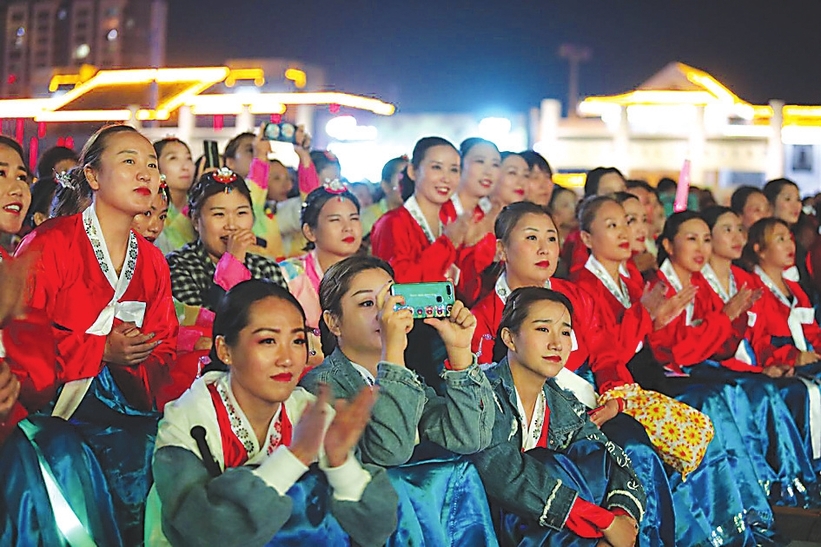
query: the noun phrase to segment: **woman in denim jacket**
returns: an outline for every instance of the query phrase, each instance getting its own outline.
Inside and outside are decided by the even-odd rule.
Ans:
[[[365,385],[379,385],[379,397],[373,409],[373,416],[359,444],[362,460],[384,466],[397,466],[409,461],[417,443],[427,440],[457,454],[471,454],[486,448],[490,441],[495,413],[492,390],[485,375],[478,367],[470,350],[470,341],[477,321],[458,300],[449,319],[428,319],[424,322],[434,327],[445,342],[448,358],[443,376],[446,388],[445,396],[440,396],[405,364],[407,334],[414,326],[410,310],[394,310],[394,305],[402,301],[387,294],[394,278],[392,268],[381,259],[365,256],[353,256],[333,265],[326,273],[320,285],[320,304],[324,311],[320,325],[326,359],[302,379],[301,385],[315,394],[321,382],[330,385],[336,398],[353,398]]]
[[[553,378],[563,367],[571,350],[571,303],[562,293],[539,287],[526,287],[515,290],[509,297],[503,311],[499,341],[507,348],[507,357],[488,371],[498,407],[491,446],[473,457],[491,500],[503,509],[499,533],[500,544],[560,544],[597,545],[601,539],[614,547],[629,546],[635,543],[646,502],[645,493],[626,454],[602,433],[590,419],[585,408],[580,402],[557,386]]]
[[[399,526],[393,538],[396,545],[497,545],[490,511],[479,474],[471,461],[453,454],[471,454],[486,448],[490,442],[496,411],[492,389],[485,374],[478,367],[470,350],[470,342],[476,322],[472,314],[458,301],[447,320],[426,320],[443,338],[449,357],[443,374],[445,394],[441,397],[404,363],[408,334],[414,323],[411,312],[393,309],[401,300],[387,295],[394,276],[391,267],[379,258],[355,255],[331,266],[321,281],[319,293],[323,314],[320,324],[326,358],[321,365],[308,373],[300,383],[310,391],[317,392],[320,384],[329,384],[335,397],[351,399],[366,385],[379,385],[379,394],[358,447],[363,461],[389,467],[388,475],[399,496]]]

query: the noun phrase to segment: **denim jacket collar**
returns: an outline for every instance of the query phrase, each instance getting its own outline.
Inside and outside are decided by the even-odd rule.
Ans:
[[[355,393],[362,389],[367,384],[358,371],[353,367],[351,362],[337,346],[331,354],[326,358],[326,362],[330,365],[330,373],[345,391]]]
[[[548,436],[548,448],[555,450],[560,450],[567,447],[576,432],[582,429],[586,422],[585,414],[586,410],[584,406],[557,386],[553,379],[549,378],[542,387],[550,413]],[[503,392],[506,398],[506,402],[516,415],[518,415],[517,396],[508,360],[506,356],[500,363],[485,371],[492,386],[497,393]]]

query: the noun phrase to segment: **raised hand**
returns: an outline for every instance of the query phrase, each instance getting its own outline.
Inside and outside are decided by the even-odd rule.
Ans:
[[[451,315],[445,319],[431,318],[424,319],[424,323],[436,329],[445,344],[451,367],[455,370],[462,370],[470,366],[474,360],[471,351],[471,342],[477,323],[476,318],[462,302],[457,300],[452,307]]]
[[[492,209],[484,215],[482,219],[477,221],[474,217],[468,227],[464,242],[465,246],[473,246],[477,244],[489,233],[493,233],[496,219],[501,209],[500,205],[492,202]]]
[[[294,138],[294,150],[300,159],[300,162],[305,168],[311,165],[310,153],[312,140],[311,136],[306,132],[304,126],[297,126]]]
[[[292,454],[306,466],[310,466],[317,458],[324,441],[326,428],[327,417],[329,409],[328,402],[330,398],[330,387],[321,383],[316,401],[308,405],[294,428],[291,444],[289,448]]]
[[[346,459],[358,442],[371,416],[371,411],[377,397],[377,387],[367,386],[362,389],[353,400],[349,402],[341,399],[336,402],[335,407],[336,414],[325,435],[324,448],[330,467],[338,467],[345,463]]]
[[[115,325],[107,336],[103,358],[106,363],[124,366],[134,366],[138,365],[147,359],[155,348],[163,341],[159,340],[154,341],[155,333],[143,334],[133,322]]]
[[[465,241],[472,224],[474,223],[472,211],[460,216],[455,220],[444,227],[443,234],[447,236],[451,241],[454,247],[458,248],[465,244]]]
[[[382,360],[401,366],[405,366],[404,353],[407,346],[407,336],[414,326],[413,313],[410,309],[403,309],[395,310],[396,306],[404,304],[404,297],[388,295],[392,283],[388,283],[381,289],[377,295],[378,318],[380,325],[380,334],[382,341]]]
[[[239,262],[244,263],[247,254],[250,248],[256,244],[256,236],[251,230],[245,229],[237,230],[229,235],[227,245],[227,252],[236,258]]]
[[[269,153],[271,152],[270,142],[264,139],[266,123],[262,123],[254,139],[253,144],[254,157],[259,160],[267,162]]]
[[[732,322],[742,314],[749,310],[762,294],[761,290],[753,290],[743,285],[738,291],[725,305],[722,311]]]
[[[681,314],[687,306],[695,297],[697,290],[696,286],[689,286],[668,299],[665,295],[666,291],[666,287],[662,284],[658,284],[649,291],[646,287],[641,300],[642,304],[647,310],[654,322],[654,329],[658,330],[664,327]]]

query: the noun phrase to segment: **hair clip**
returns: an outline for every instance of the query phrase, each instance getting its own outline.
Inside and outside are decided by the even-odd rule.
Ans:
[[[400,159],[405,162],[409,162],[410,157],[406,154],[404,154],[400,156]]]
[[[326,180],[323,186],[325,190],[329,193],[334,194],[343,194],[348,190],[346,185],[338,179],[331,180]]]
[[[161,190],[166,189],[168,188],[166,175],[162,174],[160,176],[160,188]]]
[[[212,174],[212,178],[219,183],[227,185],[232,183],[236,181],[238,177],[230,168],[226,167],[221,167],[220,169]]]
[[[76,185],[68,171],[62,171],[55,174],[54,177],[56,183],[65,188],[73,190],[76,189]]]

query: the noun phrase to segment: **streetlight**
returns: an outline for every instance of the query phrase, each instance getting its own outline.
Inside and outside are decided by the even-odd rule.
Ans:
[[[568,117],[573,118],[577,117],[577,107],[579,94],[578,90],[579,80],[579,66],[581,62],[587,61],[591,58],[592,52],[590,48],[567,43],[561,46],[559,50],[559,56],[569,61],[569,79],[568,102]]]

